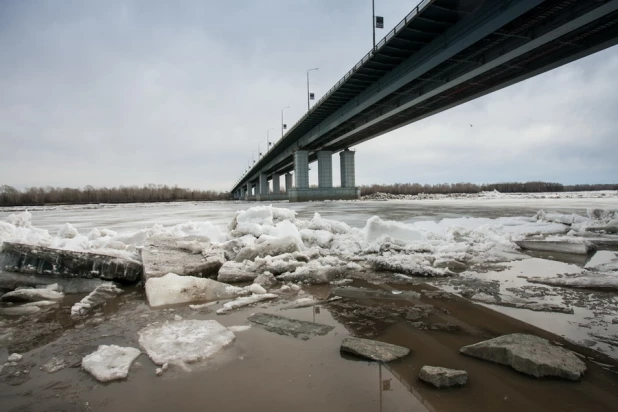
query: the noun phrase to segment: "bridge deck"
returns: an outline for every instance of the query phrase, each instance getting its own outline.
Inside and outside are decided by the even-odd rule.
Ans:
[[[339,151],[405,125],[616,44],[618,37],[618,1],[576,0],[461,1],[457,0],[424,0],[348,73],[260,159],[252,169],[236,183],[234,189],[256,178],[259,171],[283,173],[293,169],[292,154],[296,148]],[[316,160],[313,153],[309,161]]]

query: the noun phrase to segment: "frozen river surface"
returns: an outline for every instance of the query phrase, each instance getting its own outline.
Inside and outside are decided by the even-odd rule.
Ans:
[[[213,202],[160,203],[103,205],[54,206],[28,208],[32,213],[32,225],[49,231],[53,234],[66,223],[70,223],[78,229],[80,233],[86,233],[94,228],[106,228],[118,232],[133,231],[151,227],[156,224],[170,226],[191,221],[208,221],[216,225],[227,226],[237,211],[260,205],[272,205],[296,210],[300,219],[309,219],[317,212],[325,218],[342,221],[353,227],[363,228],[369,218],[376,215],[385,220],[392,220],[407,223],[422,221],[437,221],[445,218],[470,217],[483,217],[490,218],[520,216],[532,217],[540,210],[569,214],[575,213],[585,216],[589,208],[608,209],[618,209],[618,196],[606,198],[546,199],[462,199],[338,202],[321,202],[301,203]],[[26,208],[0,208],[0,220]]]

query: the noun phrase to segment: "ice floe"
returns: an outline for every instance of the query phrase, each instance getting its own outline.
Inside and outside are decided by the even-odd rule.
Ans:
[[[217,314],[225,314],[235,309],[257,303],[261,301],[275,299],[279,297],[277,294],[269,293],[265,293],[261,294],[254,294],[250,296],[242,297],[236,299],[225,303],[222,308],[221,308],[216,311]]]
[[[160,365],[167,363],[183,366],[187,364],[210,358],[222,349],[232,344],[235,339],[234,333],[215,320],[183,320],[162,324],[157,324],[146,327],[138,332],[140,345],[155,364]]]
[[[115,345],[100,345],[96,351],[86,356],[82,360],[82,367],[91,374],[98,380],[102,382],[108,382],[113,380],[127,378],[129,369],[134,360],[141,354],[140,350],[132,347],[122,347]]]
[[[199,278],[191,276],[180,276],[173,273],[169,273],[161,278],[151,278],[147,280],[145,286],[146,294],[150,306],[155,307],[178,304],[231,298],[249,293],[242,288],[229,285],[211,279]]]

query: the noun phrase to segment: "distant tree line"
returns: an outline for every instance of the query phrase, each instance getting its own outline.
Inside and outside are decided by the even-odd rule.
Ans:
[[[175,186],[149,184],[142,187],[134,186],[124,186],[108,188],[96,188],[92,186],[87,186],[83,188],[33,187],[22,190],[6,185],[0,186],[0,206],[23,206],[53,204],[117,203],[167,202],[182,201],[209,201],[230,199],[230,193],[207,190],[197,190],[182,188]]]
[[[565,185],[558,183],[535,181],[531,182],[510,182],[487,184],[459,183],[451,184],[447,183],[431,185],[426,184],[412,183],[385,185],[377,185],[379,184],[361,186],[361,196],[370,195],[379,192],[400,195],[416,195],[422,193],[428,194],[477,193],[484,191],[491,191],[496,190],[503,193],[521,193],[544,192],[592,191],[601,190],[618,190],[618,184],[594,184],[572,185]]]

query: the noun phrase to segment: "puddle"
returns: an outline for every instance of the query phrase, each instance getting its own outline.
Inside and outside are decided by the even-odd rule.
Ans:
[[[71,318],[69,309],[87,293],[68,294],[57,307],[29,317],[0,316],[0,361],[13,352],[23,353],[24,359],[15,366],[6,366],[0,370],[0,403],[3,411],[89,411],[167,411],[174,408],[183,410],[356,411],[441,411],[498,410],[502,411],[583,410],[615,410],[618,400],[618,347],[617,298],[614,293],[563,288],[529,283],[527,277],[553,278],[567,274],[580,274],[589,266],[610,264],[616,256],[611,252],[599,252],[588,261],[577,261],[546,255],[487,267],[485,272],[466,271],[448,278],[412,278],[374,271],[359,272],[343,285],[302,286],[305,294],[287,293],[273,301],[265,301],[221,315],[215,313],[226,301],[207,305],[178,305],[154,310],[148,307],[141,287],[124,287],[124,293],[80,319]],[[206,362],[189,365],[190,372],[172,365],[160,378],[155,375],[156,365],[143,353],[132,366],[127,380],[102,385],[80,368],[81,359],[102,344],[139,347],[137,331],[154,323],[178,320],[215,320],[228,327],[235,327],[236,342]],[[581,383],[534,379],[518,373],[510,368],[459,355],[460,347],[505,334],[520,332],[542,336],[581,354],[589,368]],[[349,336],[369,338],[410,348],[411,355],[384,365],[340,354],[341,341]],[[440,391],[417,380],[420,369],[426,365],[468,370],[468,386]],[[472,301],[443,292],[447,291],[478,300],[478,296],[499,297],[501,303],[535,302],[572,309],[572,313],[540,312]],[[307,340],[294,338],[296,327],[313,327],[325,324]],[[294,307],[297,298],[307,299],[311,306]],[[257,325],[249,321],[257,317],[268,318]]]
[[[499,265],[506,269],[481,273],[466,272],[460,275],[460,279],[448,280],[442,283],[434,282],[439,287],[450,292],[462,294],[467,287],[474,286],[476,281],[488,282],[500,296],[512,299],[523,299],[566,307],[573,309],[573,314],[541,312],[477,302],[494,310],[569,339],[618,359],[618,347],[595,338],[594,334],[609,337],[618,335],[618,324],[613,323],[618,314],[618,298],[611,292],[555,287],[530,283],[525,278],[530,277],[552,278],[562,275],[581,274],[584,269],[579,266],[567,263],[535,258]],[[591,260],[592,264],[609,262],[615,255],[610,252],[597,252],[600,256],[595,255]],[[465,284],[466,279],[470,282]]]

